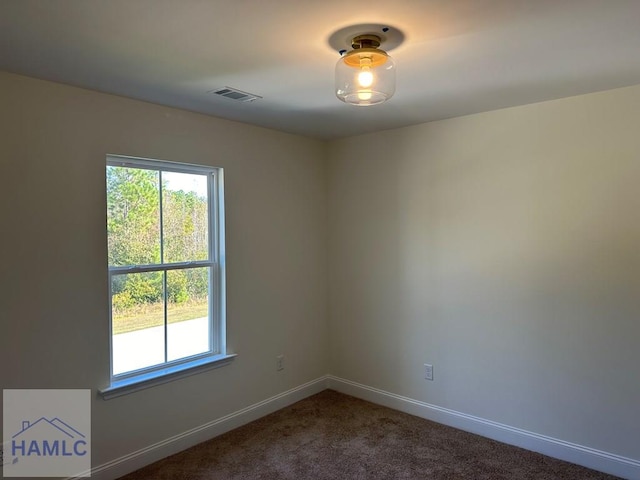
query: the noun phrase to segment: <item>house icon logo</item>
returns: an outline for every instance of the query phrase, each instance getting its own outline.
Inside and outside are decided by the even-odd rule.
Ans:
[[[22,429],[12,437],[11,450],[12,463],[16,463],[20,457],[29,456],[61,456],[66,457],[75,455],[82,456],[87,455],[87,443],[85,435],[57,417],[50,420],[45,417],[41,417],[34,422],[22,421]]]
[[[3,454],[2,477],[38,477],[74,478],[91,476],[91,389],[3,389]]]

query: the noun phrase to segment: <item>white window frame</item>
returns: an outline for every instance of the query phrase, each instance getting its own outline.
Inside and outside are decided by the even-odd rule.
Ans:
[[[205,260],[144,265],[108,266],[110,366],[110,386],[100,391],[103,398],[107,399],[122,395],[214,368],[229,364],[235,356],[226,352],[226,308],[225,261],[224,196],[223,168],[117,155],[107,155],[107,166],[138,168],[162,172],[171,172],[206,175],[208,184],[208,220],[209,258]],[[209,313],[210,351],[167,362],[167,327],[166,314],[164,323],[165,333],[165,363],[115,375],[113,371],[112,294],[112,276],[127,273],[140,273],[193,268],[210,267],[209,290]],[[160,180],[159,191],[162,199],[162,184]],[[160,202],[160,218],[162,218],[162,202]],[[164,293],[166,303],[166,287]]]

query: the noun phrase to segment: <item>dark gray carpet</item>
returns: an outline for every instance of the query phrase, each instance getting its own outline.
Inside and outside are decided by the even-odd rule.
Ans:
[[[269,480],[273,479],[300,480],[420,479],[439,480],[467,479],[542,480],[610,480],[614,477],[441,425],[332,391],[327,390],[242,427],[125,476],[121,480],[190,480],[194,479],[221,480]]]

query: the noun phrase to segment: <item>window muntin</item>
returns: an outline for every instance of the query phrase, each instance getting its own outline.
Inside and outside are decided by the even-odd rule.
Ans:
[[[107,227],[108,231],[112,382],[146,375],[150,372],[171,372],[170,367],[225,354],[224,335],[223,267],[220,261],[224,252],[223,231],[221,169],[128,157],[107,156]]]

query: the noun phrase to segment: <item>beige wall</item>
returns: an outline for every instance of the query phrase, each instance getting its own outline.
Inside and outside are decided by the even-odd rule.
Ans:
[[[93,461],[94,467],[258,402],[327,373],[454,410],[640,460],[640,382],[638,377],[640,325],[640,134],[640,86],[482,114],[325,143],[206,116],[0,72],[0,202],[2,269],[0,296],[0,382],[1,388],[102,388],[108,384],[108,341],[104,166],[107,152],[225,167],[227,202],[228,344],[239,355],[232,365],[108,401],[93,398]],[[435,381],[423,381],[423,363],[435,364]],[[287,355],[287,369],[275,373],[275,355]]]
[[[329,154],[329,220],[331,372],[341,377],[446,408],[635,459],[640,458],[640,347],[640,86],[414,126],[332,142]],[[435,381],[423,381],[423,363],[434,364]]]
[[[225,167],[227,227],[228,347],[239,356],[231,365],[112,400],[93,399],[93,465],[96,466],[228,414],[326,374],[327,325],[326,288],[326,209],[325,144],[309,139],[132,100],[0,72],[0,202],[2,269],[0,296],[0,388],[91,388],[95,390],[109,385],[109,351],[107,305],[105,155],[113,153]],[[286,355],[286,370],[275,372],[275,356],[282,353]]]

